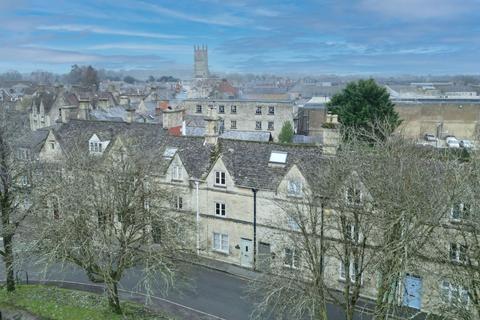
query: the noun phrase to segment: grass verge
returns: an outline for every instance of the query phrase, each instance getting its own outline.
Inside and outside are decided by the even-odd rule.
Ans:
[[[155,313],[146,308],[142,305],[130,302],[122,302],[123,315],[115,314],[109,311],[108,305],[105,298],[97,294],[59,288],[53,286],[37,285],[19,285],[14,293],[9,293],[4,289],[0,289],[0,306],[22,309],[43,318],[55,320],[82,320],[86,319],[93,320],[123,320],[128,319],[151,320],[155,319],[162,320],[173,320],[174,318],[166,314]]]

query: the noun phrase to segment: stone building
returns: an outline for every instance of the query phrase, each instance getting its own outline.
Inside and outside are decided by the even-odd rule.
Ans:
[[[274,140],[278,141],[278,136],[281,130],[283,123],[289,121],[294,127],[294,121],[295,107],[292,101],[260,100],[227,99],[223,100],[201,99],[187,99],[181,102],[182,107],[185,109],[186,115],[193,116],[204,117],[210,108],[213,108],[220,119],[219,127],[221,131],[233,131],[237,130],[242,131],[270,132]]]
[[[284,232],[298,232],[294,224],[281,220],[282,212],[278,202],[293,203],[304,196],[315,182],[316,172],[323,169],[328,157],[321,146],[305,146],[258,142],[239,141],[219,138],[218,123],[220,117],[211,113],[205,115],[206,127],[206,137],[168,136],[168,131],[157,124],[83,120],[73,119],[42,133],[43,141],[35,146],[35,157],[44,162],[61,161],[73,148],[97,156],[107,155],[117,144],[128,142],[130,137],[142,144],[141,152],[157,152],[159,161],[156,176],[157,182],[175,191],[171,204],[172,210],[179,210],[197,218],[196,241],[192,244],[202,256],[249,268],[262,265],[262,257],[275,257],[284,263],[284,267],[302,271],[302,261],[294,258],[295,254],[284,249],[275,235]],[[405,299],[405,292],[401,293],[399,303],[417,309],[428,311],[434,309],[440,300],[438,275],[431,270],[442,270],[439,264],[428,264],[428,268],[411,268],[405,275],[403,286],[412,285],[419,290],[412,292],[414,300]],[[334,257],[327,257],[325,268],[328,287],[341,290],[345,282],[345,272],[341,267],[341,261]],[[361,297],[374,299],[378,284],[376,271],[369,269],[365,273],[361,289]],[[346,192],[345,197],[362,199],[362,191],[351,194]],[[341,241],[337,233],[328,234],[329,242]],[[327,208],[329,215],[334,215],[335,211]],[[250,110],[256,110],[255,104]],[[448,256],[448,247],[444,249]]]
[[[208,47],[203,45],[201,46],[194,46],[194,77],[197,78],[208,78],[209,76],[208,61]]]

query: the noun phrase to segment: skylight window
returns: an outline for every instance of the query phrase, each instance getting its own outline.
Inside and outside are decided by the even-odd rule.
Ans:
[[[286,163],[287,154],[286,152],[272,151],[270,157],[269,162],[273,163],[284,164]]]
[[[179,149],[177,148],[167,147],[164,152],[163,157],[165,158],[169,158],[169,159],[173,158],[173,157],[177,151]]]

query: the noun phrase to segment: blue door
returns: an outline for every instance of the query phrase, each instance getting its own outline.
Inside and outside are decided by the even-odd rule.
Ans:
[[[421,309],[422,284],[422,280],[420,277],[412,275],[406,275],[404,281],[404,287],[403,304],[406,306],[417,309]]]

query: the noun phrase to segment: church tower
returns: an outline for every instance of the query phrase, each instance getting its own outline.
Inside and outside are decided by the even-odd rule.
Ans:
[[[194,77],[197,78],[208,78],[209,74],[208,67],[208,48],[205,44],[201,46],[194,46]]]

